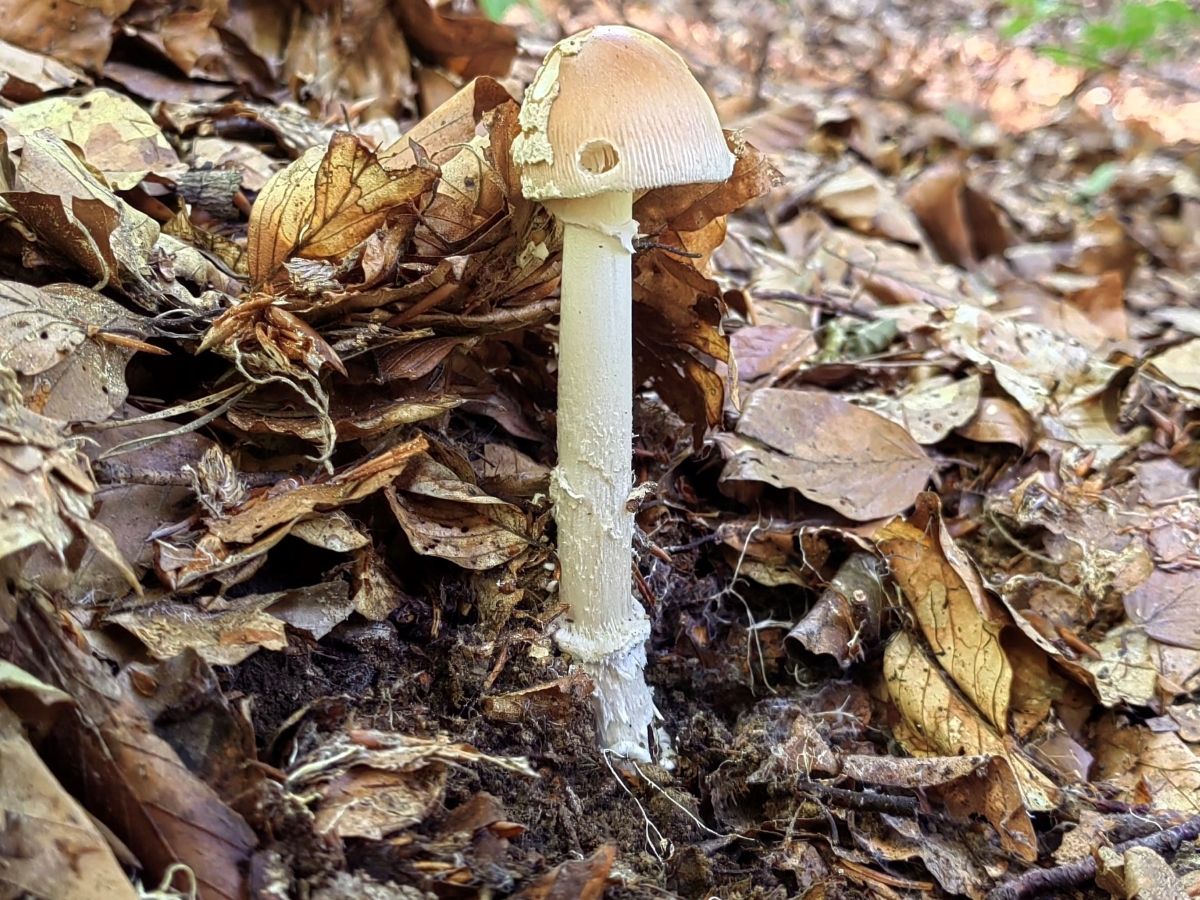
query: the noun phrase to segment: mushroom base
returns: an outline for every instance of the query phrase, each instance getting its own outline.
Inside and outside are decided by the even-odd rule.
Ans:
[[[629,620],[630,629],[624,637],[621,646],[603,645],[567,626],[556,631],[556,638],[561,649],[571,655],[575,664],[592,679],[594,685],[593,702],[596,715],[598,738],[601,746],[619,756],[644,761],[650,761],[649,733],[659,715],[644,675],[647,657],[645,643],[650,633],[650,623],[644,614],[639,620]],[[665,750],[669,747],[665,735],[659,735],[659,743]]]

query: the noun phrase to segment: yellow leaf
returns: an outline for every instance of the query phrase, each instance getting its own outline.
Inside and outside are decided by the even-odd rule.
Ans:
[[[340,259],[379,228],[398,210],[413,211],[422,195],[432,187],[438,176],[427,168],[413,168],[397,172],[383,169],[374,155],[354,134],[338,131],[325,149],[313,148],[269,180],[253,207],[248,232],[249,269],[252,280],[259,284],[272,278],[284,262],[294,256],[311,259]]]

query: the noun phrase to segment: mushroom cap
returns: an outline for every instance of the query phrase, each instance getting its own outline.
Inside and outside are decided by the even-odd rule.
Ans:
[[[596,26],[564,39],[551,50],[526,91],[520,115],[521,134],[513,142],[513,159],[519,168],[524,197],[534,200],[586,198],[607,192],[632,192],[670,185],[722,181],[730,176],[734,163],[712,102],[679,55],[661,40],[637,29],[623,26]]]

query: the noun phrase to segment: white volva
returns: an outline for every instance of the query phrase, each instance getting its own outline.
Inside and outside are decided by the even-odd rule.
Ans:
[[[558,443],[559,460],[552,482],[561,569],[561,595],[571,611],[557,635],[560,644],[595,681],[599,736],[602,745],[625,757],[649,759],[647,734],[656,710],[643,674],[651,623],[631,591],[633,514],[627,509],[631,489],[632,381],[632,240],[635,229],[631,193],[611,192],[584,199],[550,201],[547,205],[563,225],[563,268],[559,342]]]

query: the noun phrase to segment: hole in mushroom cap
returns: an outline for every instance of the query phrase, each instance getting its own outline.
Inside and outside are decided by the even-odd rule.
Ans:
[[[619,156],[615,148],[608,142],[604,140],[593,140],[582,146],[578,155],[578,165],[591,174],[600,174],[610,171],[619,163]]]

